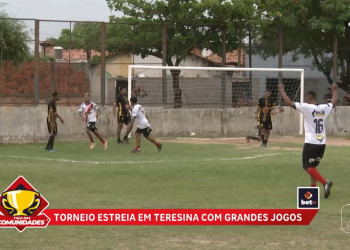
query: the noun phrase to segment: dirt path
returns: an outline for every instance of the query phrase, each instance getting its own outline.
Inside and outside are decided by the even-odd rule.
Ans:
[[[200,138],[185,137],[181,138],[178,138],[166,140],[166,141],[171,142],[179,143],[202,144],[230,144],[244,146],[248,145],[255,146],[259,146],[260,142],[255,141],[251,140],[249,144],[246,141],[245,137],[229,138]],[[273,145],[275,143],[287,142],[292,143],[304,143],[304,137],[291,137],[288,136],[284,137],[271,137],[268,142]],[[350,146],[350,140],[345,138],[335,137],[327,137],[327,145],[334,146]]]

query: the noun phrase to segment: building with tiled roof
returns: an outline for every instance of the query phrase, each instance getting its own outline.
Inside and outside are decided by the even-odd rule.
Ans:
[[[215,53],[211,53],[210,51],[204,49],[205,53],[203,53],[203,50],[195,49],[191,50],[191,54],[205,61],[206,61],[213,66],[217,66],[221,67],[222,65],[222,57]],[[241,54],[239,57],[239,51],[235,50],[231,52],[227,52],[226,55],[226,65],[229,66],[244,67],[245,63],[245,50],[241,48]]]
[[[60,47],[54,47],[52,43],[49,41],[45,41],[39,43],[41,47],[40,54],[42,56],[50,56],[55,58],[64,62],[87,62],[88,60],[88,56],[87,52],[83,49],[72,49],[68,50]],[[95,56],[99,56],[102,54],[98,51],[94,50],[90,50],[90,59],[94,57]],[[59,58],[56,57],[58,56]]]

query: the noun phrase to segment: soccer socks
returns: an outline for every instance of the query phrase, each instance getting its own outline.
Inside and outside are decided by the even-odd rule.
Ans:
[[[48,150],[53,149],[55,136],[52,136],[52,134],[49,138],[47,145],[47,148],[50,149]]]
[[[317,180],[318,181],[324,186],[326,182],[326,181],[323,176],[319,173],[317,169],[313,167],[310,167],[306,169],[306,170],[310,176]]]
[[[104,144],[106,141],[105,140],[101,138],[102,139],[98,139]]]

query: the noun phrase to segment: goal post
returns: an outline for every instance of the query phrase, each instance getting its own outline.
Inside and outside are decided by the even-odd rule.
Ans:
[[[272,89],[274,98],[277,100],[279,105],[283,104],[277,89],[277,85],[280,80],[285,84],[285,89],[288,96],[294,101],[303,102],[304,92],[304,69],[288,68],[246,68],[224,67],[202,67],[168,66],[129,65],[128,70],[128,98],[133,94],[139,95],[143,105],[148,106],[158,106],[166,108],[227,108],[238,107],[248,105],[255,106],[257,102],[258,98],[262,97],[267,88]],[[299,134],[303,135],[303,117],[300,113],[299,130]]]

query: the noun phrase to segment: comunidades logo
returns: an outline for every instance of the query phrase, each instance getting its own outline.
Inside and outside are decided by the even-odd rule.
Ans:
[[[0,197],[0,227],[5,228],[11,228],[16,227],[21,233],[26,227],[41,228],[46,228],[50,220],[49,217],[42,213],[49,204],[47,200],[23,177],[19,176],[2,194]]]
[[[312,209],[319,209],[319,188],[317,187],[298,187],[297,190],[297,208],[300,209],[300,208],[305,209],[309,208]]]

